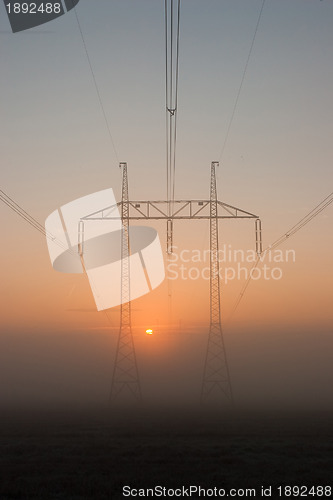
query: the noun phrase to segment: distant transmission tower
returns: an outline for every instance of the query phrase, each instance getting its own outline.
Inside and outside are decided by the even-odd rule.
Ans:
[[[132,332],[131,319],[130,287],[129,232],[129,207],[128,186],[127,163],[120,163],[120,168],[122,168],[122,192],[121,215],[122,220],[121,263],[121,311],[120,326],[116,356],[111,388],[111,403],[117,400],[125,402],[141,401],[142,397],[134,345]]]
[[[202,402],[216,398],[221,402],[221,396],[228,402],[232,403],[232,390],[221,324],[220,291],[219,260],[218,227],[218,208],[216,178],[216,166],[218,166],[218,162],[211,162],[211,169],[210,198],[210,325],[203,380],[201,398]]]

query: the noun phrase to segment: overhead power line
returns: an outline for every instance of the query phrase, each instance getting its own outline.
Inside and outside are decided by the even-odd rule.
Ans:
[[[252,279],[253,271],[263,260],[266,254],[273,250],[279,246],[310,222],[333,202],[333,192],[332,192],[306,215],[279,238],[266,248],[257,259],[250,271],[248,278],[242,288],[229,317],[226,323],[229,323],[243,298],[246,291]]]
[[[31,216],[11,198],[4,191],[0,190],[0,200],[4,203],[15,212],[23,219],[40,232],[45,236],[46,236],[46,232],[44,227],[34,218]]]
[[[113,138],[110,125],[107,116],[103,103],[101,95],[95,74],[91,61],[84,36],[75,5],[73,9],[76,19],[79,31],[83,45],[88,64],[92,77],[97,96],[100,106],[110,140],[116,159],[118,165],[119,161],[118,155]]]
[[[329,206],[333,201],[333,192],[329,195],[310,212],[291,228],[283,235],[277,240],[264,250],[266,253],[272,250],[281,244],[297,232],[303,227],[307,224]]]
[[[236,97],[227,129],[220,155],[219,160],[221,162],[226,146],[234,119],[239,100],[243,86],[245,78],[248,68],[253,49],[258,30],[261,19],[264,6],[266,0],[262,0],[262,3],[258,17],[254,33],[245,65]]]
[[[69,249],[67,245],[62,241],[54,235],[49,232],[45,230],[44,226],[41,224],[2,190],[0,190],[0,200],[5,204],[13,211],[18,215],[26,222],[48,239],[55,243],[57,245],[65,250],[69,250],[73,254],[74,254],[73,250]]]
[[[165,19],[165,70],[166,114],[166,157],[167,179],[167,198],[168,202],[174,201],[175,197],[176,158],[177,129],[178,92],[179,70],[179,54],[180,32],[180,0],[165,0],[165,9],[164,13]]]

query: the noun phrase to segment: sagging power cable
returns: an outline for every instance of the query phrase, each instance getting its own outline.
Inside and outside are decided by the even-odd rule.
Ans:
[[[165,70],[166,114],[166,158],[167,180],[167,200],[169,203],[169,211],[172,210],[170,206],[175,198],[176,155],[177,131],[178,88],[179,74],[179,52],[180,30],[180,8],[181,0],[165,0]]]
[[[97,96],[105,123],[106,127],[109,137],[116,159],[118,166],[119,162],[119,159],[111,131],[111,129],[103,103],[101,95],[95,74],[89,54],[86,42],[84,37],[83,32],[79,18],[77,13],[76,6],[73,6],[73,9],[78,27],[84,50],[88,64],[92,77]]]
[[[258,30],[262,16],[263,11],[266,0],[262,0],[262,4],[259,13],[254,33],[245,65],[242,75],[240,83],[236,96],[234,104],[230,118],[222,147],[219,158],[220,163],[221,162],[226,146],[234,119],[239,100],[245,79],[253,49]]]
[[[254,269],[262,262],[267,254],[279,246],[310,222],[333,202],[333,192],[332,192],[306,215],[279,238],[266,248],[257,259],[250,271],[248,278],[243,286],[232,310],[226,323],[229,324],[243,297],[252,279]]]
[[[44,236],[63,249],[70,252],[74,255],[76,255],[66,244],[54,235],[49,232],[45,230],[44,226],[41,224],[33,217],[2,190],[0,190],[0,200],[5,204],[13,211],[18,215],[26,222],[29,224]]]

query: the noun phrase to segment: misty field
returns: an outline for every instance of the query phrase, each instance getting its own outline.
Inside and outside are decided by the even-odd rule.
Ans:
[[[145,411],[117,414],[107,411],[56,414],[52,413],[26,414],[2,414],[1,425],[1,468],[0,499],[69,499],[74,500],[123,498],[122,489],[125,485],[135,488],[145,488],[159,485],[171,488],[194,485],[209,488],[255,488],[259,498],[261,486],[272,486],[274,491],[280,485],[329,485],[333,474],[332,416],[328,414],[306,415],[268,415],[250,414],[225,415],[218,413],[176,411],[160,413]]]

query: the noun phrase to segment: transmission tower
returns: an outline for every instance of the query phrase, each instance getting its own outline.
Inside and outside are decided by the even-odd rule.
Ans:
[[[212,162],[211,169],[210,200],[200,200],[168,200],[128,200],[127,163],[120,164],[123,170],[122,191],[122,201],[84,217],[80,220],[117,220],[117,209],[121,211],[123,228],[122,237],[122,291],[121,322],[111,394],[111,399],[116,399],[122,393],[126,392],[139,401],[141,397],[141,393],[131,329],[130,291],[129,284],[129,242],[128,233],[129,221],[133,220],[142,221],[162,220],[166,222],[170,238],[167,239],[167,253],[169,253],[173,229],[169,221],[188,220],[209,220],[210,224],[210,325],[201,393],[202,402],[210,400],[232,403],[232,394],[221,325],[220,296],[219,262],[218,257],[218,220],[233,219],[239,220],[250,219],[255,220],[256,249],[259,257],[262,249],[261,236],[261,225],[259,217],[252,213],[217,200],[216,177],[216,167],[219,162]]]
[[[141,390],[134,345],[132,332],[131,321],[130,287],[129,230],[129,207],[128,186],[127,163],[119,163],[122,170],[122,194],[121,215],[122,223],[121,246],[121,302],[120,325],[114,370],[113,375],[111,389],[111,402],[118,400],[125,402],[141,401]]]
[[[204,402],[217,396],[221,402],[221,395],[225,401],[232,402],[232,392],[229,371],[228,367],[221,323],[220,292],[219,257],[218,230],[218,208],[216,178],[216,166],[218,166],[218,162],[211,162],[211,169],[210,198],[210,325],[206,355],[202,388],[201,401]]]

